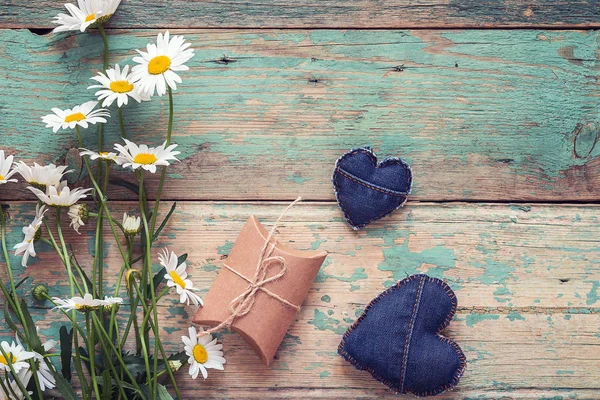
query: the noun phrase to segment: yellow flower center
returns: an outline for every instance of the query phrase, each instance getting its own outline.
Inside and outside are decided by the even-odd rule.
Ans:
[[[161,74],[167,71],[171,65],[171,61],[169,57],[162,55],[153,58],[148,65],[148,72],[153,75]]]
[[[134,85],[130,83],[126,80],[122,80],[118,81],[115,81],[110,83],[110,88],[113,92],[120,93],[127,93],[132,91],[134,87]]]
[[[102,151],[104,152],[100,152],[98,153],[100,157],[107,157],[109,153],[110,152],[108,152]]]
[[[0,174],[0,181],[4,180],[6,178],[4,176]]]
[[[3,356],[5,355],[0,354],[0,363],[4,364],[5,365],[9,365],[8,362],[8,360]],[[10,358],[11,363],[13,364],[17,362],[17,360],[15,356],[11,353],[7,353],[7,354]]]
[[[184,289],[186,288],[186,284],[185,283],[178,273],[175,271],[174,271],[169,272],[169,273],[174,282]]]
[[[204,364],[208,359],[208,354],[205,348],[205,347],[200,344],[196,344],[193,349],[193,356],[195,361],[199,363]]]
[[[74,113],[69,115],[65,117],[65,122],[68,123],[73,122],[77,122],[85,119],[86,117],[85,115],[79,112],[78,113]]]
[[[147,165],[152,164],[157,161],[157,157],[154,154],[150,153],[138,153],[134,158],[134,162],[138,164],[142,164]]]
[[[91,13],[93,14],[89,14],[85,19],[85,22],[88,22],[93,20],[97,18],[96,17],[95,13]]]

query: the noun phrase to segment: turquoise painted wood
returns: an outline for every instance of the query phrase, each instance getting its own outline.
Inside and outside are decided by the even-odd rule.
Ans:
[[[183,161],[172,169],[165,190],[170,199],[294,199],[298,194],[314,200],[334,200],[329,178],[336,158],[352,147],[371,145],[381,157],[401,156],[414,166],[415,182],[412,200],[529,201],[597,201],[600,197],[599,148],[598,32],[517,30],[415,31],[214,31],[182,30],[198,52],[175,97],[176,113],[174,141],[180,145]],[[29,160],[62,161],[77,140],[67,132],[52,134],[39,119],[53,107],[68,107],[93,98],[93,92],[85,89],[102,61],[100,35],[35,35],[26,30],[4,30],[0,32],[0,66],[5,72],[0,129],[4,133],[3,146]],[[166,100],[157,98],[151,102],[126,108],[127,129],[134,140],[158,144],[166,131]],[[108,39],[113,52],[110,62],[130,63],[134,48],[141,48],[158,33],[152,30],[114,31]],[[108,125],[107,144],[120,139],[115,116]],[[96,143],[94,128],[85,132],[87,146]],[[129,194],[114,193],[117,199]]]
[[[330,253],[271,368],[266,368],[237,334],[220,333],[228,361],[225,373],[210,373],[208,381],[193,381],[181,370],[182,398],[395,398],[367,374],[356,370],[334,353],[342,334],[373,296],[409,274],[422,272],[446,280],[458,294],[458,314],[445,333],[463,346],[469,366],[458,388],[440,399],[597,399],[600,392],[600,256],[598,216],[600,196],[599,32],[590,29],[600,27],[600,1],[501,0],[329,1],[272,2],[124,0],[108,31],[112,63],[124,64],[159,32],[167,28],[189,38],[197,52],[175,97],[174,141],[180,145],[181,162],[169,169],[162,214],[175,199],[179,205],[158,246],[189,253],[192,280],[206,293],[248,215],[255,214],[267,225],[275,220],[286,203],[301,194],[308,201],[289,211],[277,233],[280,239],[299,249],[324,249]],[[92,99],[89,79],[101,66],[102,41],[98,34],[53,35],[50,20],[63,7],[59,2],[14,0],[0,4],[0,133],[0,148],[28,162],[66,162],[79,169],[75,137],[69,132],[51,133],[40,120],[53,107],[67,107]],[[405,208],[359,233],[348,228],[335,204],[330,178],[336,158],[352,147],[371,145],[381,157],[402,156],[412,165],[415,178],[414,192]],[[33,301],[29,292],[35,283],[48,282],[53,295],[67,295],[67,279],[56,256],[38,242],[39,257],[24,270],[15,256],[10,256],[17,276],[31,276],[18,291],[28,302],[43,334],[53,338],[65,321],[46,304]],[[166,132],[167,98],[125,109],[127,131],[134,141],[158,144]],[[30,222],[34,205],[31,192],[2,185],[0,201],[10,206],[9,246],[21,241],[21,227]],[[180,308],[171,295],[159,310],[166,347],[177,352],[195,307]],[[67,235],[84,266],[93,252],[92,227]],[[112,185],[109,195],[115,217],[138,206],[130,193]],[[106,276],[115,275],[119,265],[115,241],[106,234]],[[109,145],[120,139],[114,116],[106,127]],[[95,128],[84,132],[87,147],[96,145]],[[132,180],[130,175],[114,169],[111,177]],[[150,179],[151,194],[157,183]],[[88,185],[83,176],[77,185]],[[6,328],[0,336],[9,339]]]
[[[532,399],[564,397],[593,399],[600,389],[596,372],[600,366],[600,301],[598,284],[600,251],[597,240],[589,240],[598,233],[598,206],[541,205],[447,204],[430,203],[410,205],[362,232],[354,232],[345,224],[337,207],[330,203],[307,203],[290,210],[278,230],[278,238],[288,245],[301,249],[320,249],[328,251],[329,256],[287,337],[279,350],[272,368],[266,368],[237,334],[221,334],[228,362],[225,373],[210,373],[207,382],[191,381],[182,370],[180,375],[185,399],[221,397],[320,397],[324,398],[381,397],[387,393],[380,384],[342,360],[334,353],[342,335],[372,297],[406,275],[421,272],[445,279],[456,292],[459,300],[458,313],[446,333],[461,345],[469,362],[467,372],[458,388],[441,398],[517,398]],[[243,224],[250,214],[256,214],[268,227],[285,203],[182,202],[158,247],[166,246],[189,254],[191,278],[204,294],[217,274]],[[51,295],[65,294],[68,290],[66,279],[57,259],[43,246],[38,246],[39,256],[26,270],[15,268],[19,276],[31,275],[21,292],[28,299],[31,285],[43,282],[50,284]],[[177,295],[170,294],[160,308],[164,337],[169,349],[181,349],[180,337],[196,308],[176,305]],[[36,303],[35,314],[45,335],[54,336],[64,320],[45,303]],[[21,240],[20,226],[28,222],[32,203],[13,202],[9,244]],[[92,227],[82,228],[79,236],[70,230],[69,239],[84,266],[90,252]],[[120,264],[114,241],[107,236],[106,276],[114,276]],[[111,207],[115,215],[135,210],[135,204],[120,201]]]
[[[199,1],[173,0],[166,2],[159,0],[124,0],[111,26],[120,28],[205,27],[239,27],[326,28],[401,28],[450,26],[455,27],[501,27],[560,26],[598,27],[600,20],[600,2],[596,0],[532,0],[525,2],[517,0],[391,0],[384,2],[369,0],[342,2],[331,0],[303,0],[292,3],[252,1],[240,2],[233,0]],[[30,1],[24,0],[13,0],[0,4],[0,27],[11,28],[43,28],[54,27],[49,21],[62,9],[62,2],[47,0]]]

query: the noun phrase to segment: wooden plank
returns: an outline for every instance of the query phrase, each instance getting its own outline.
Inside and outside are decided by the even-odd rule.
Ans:
[[[600,201],[600,146],[596,146],[600,132],[598,85],[598,31],[436,31],[428,30],[406,31],[239,31],[179,30],[193,43],[197,54],[175,97],[176,112],[174,142],[181,144],[182,162],[170,169],[165,197],[192,200],[293,199],[299,194],[314,200],[334,200],[330,177],[336,158],[352,147],[372,145],[381,157],[402,156],[412,164],[415,177],[412,200],[435,201],[457,200],[498,201]],[[24,160],[63,161],[70,147],[78,147],[74,135],[67,131],[54,134],[39,120],[53,107],[65,107],[91,99],[92,92],[86,90],[88,79],[101,64],[101,41],[99,35],[37,36],[26,30],[0,30],[0,66],[4,77],[3,94],[0,98],[2,147]],[[166,133],[166,97],[125,109],[126,126],[133,141],[159,143]],[[110,62],[130,62],[134,48],[141,48],[157,34],[156,30],[113,31],[108,40],[114,51]],[[107,144],[120,140],[116,116],[107,126]],[[95,129],[84,132],[87,146],[96,145]],[[19,194],[2,192],[0,198],[27,198],[22,190]],[[131,198],[126,194],[115,192],[113,198]]]
[[[461,345],[470,363],[459,389],[440,398],[468,397],[529,399],[560,396],[593,399],[600,389],[596,372],[600,366],[600,322],[598,220],[599,206],[452,204],[413,204],[362,232],[353,232],[343,221],[335,205],[324,203],[302,203],[289,211],[277,233],[280,240],[300,249],[320,248],[329,251],[328,260],[316,280],[271,369],[266,369],[239,336],[226,333],[221,334],[228,360],[225,373],[212,372],[206,382],[191,381],[184,371],[180,373],[186,398],[209,397],[288,397],[300,395],[325,398],[380,397],[387,394],[381,385],[336,356],[335,351],[342,334],[374,295],[408,274],[423,272],[445,279],[455,290],[459,300],[459,311],[446,333]],[[272,223],[283,207],[283,203],[233,203],[185,202],[180,204],[158,247],[167,246],[180,253],[189,253],[191,279],[205,292],[214,278],[245,220],[252,212],[267,224]],[[49,283],[53,295],[66,293],[66,279],[56,259],[42,246],[38,246],[40,257],[23,272],[15,257],[15,273],[32,275],[33,280],[24,284],[22,292],[25,297],[33,283]],[[166,343],[173,352],[181,348],[180,337],[195,309],[177,307],[175,295],[159,307]],[[9,245],[20,240],[20,226],[28,222],[34,204],[13,202]],[[39,303],[35,312],[43,334],[53,336],[61,324],[60,315],[44,310],[49,306]],[[91,244],[91,229],[83,227],[81,236],[71,232],[67,235],[84,263]],[[119,265],[114,242],[107,237],[106,277],[115,274]],[[115,214],[136,209],[134,203],[114,203]]]
[[[173,0],[166,3],[160,1],[124,0],[110,26],[122,28],[160,28],[164,27],[197,28],[212,27],[216,28],[231,27],[258,28],[262,27],[301,28],[379,28],[484,27],[520,27],[559,26],[597,27],[600,20],[600,3],[596,0],[534,0],[526,2],[515,0],[498,1],[494,0],[475,1],[471,0],[391,0],[384,3],[374,0],[363,0],[351,2],[304,0],[295,3],[258,1],[240,2],[232,0],[200,1]],[[46,28],[53,27],[51,20],[58,12],[65,12],[60,1],[41,0],[33,4],[25,0],[13,0],[0,4],[0,28]]]
[[[558,312],[542,313],[520,313],[518,319],[506,313],[479,314],[459,312],[444,333],[460,344],[468,361],[467,371],[456,389],[441,396],[442,400],[462,397],[491,399],[508,398],[537,399],[558,396],[593,399],[600,389],[596,372],[600,366],[599,314],[574,314]],[[225,397],[240,398],[288,398],[301,395],[318,398],[376,398],[392,394],[366,372],[357,370],[336,354],[337,347],[345,330],[362,310],[362,304],[333,304],[317,300],[321,293],[311,294],[283,342],[271,367],[266,368],[241,337],[231,332],[219,333],[227,360],[224,372],[211,370],[206,381],[193,381],[185,369],[179,372],[178,378],[184,399]],[[161,338],[169,350],[174,352],[182,350],[181,335],[186,333],[187,322],[195,310],[190,306],[182,313],[177,305],[161,306],[159,318],[166,322]],[[56,313],[50,312],[47,318],[38,323],[43,334],[53,337],[58,328],[66,322]],[[317,321],[315,315],[326,315]]]
[[[364,304],[382,290],[409,275],[422,272],[448,281],[459,296],[461,308],[471,310],[494,308],[518,311],[522,309],[534,311],[548,307],[582,313],[591,312],[600,306],[598,282],[600,251],[597,239],[599,206],[424,204],[410,205],[356,233],[345,223],[337,206],[324,203],[304,203],[289,211],[278,231],[282,240],[300,249],[324,249],[329,255],[316,280],[317,288],[329,296],[334,304],[342,302]],[[180,203],[158,247],[167,246],[189,254],[189,260],[196,270],[192,275],[202,287],[208,288],[246,219],[253,213],[266,223],[273,222],[284,207],[283,203],[223,203],[186,202]],[[66,283],[63,277],[42,265],[58,265],[59,261],[48,253],[51,249],[40,242],[40,258],[32,262],[27,272],[35,272],[36,279],[47,280],[54,286]],[[9,245],[21,241],[21,226],[28,224],[33,210],[30,203],[18,203],[13,206]],[[70,232],[69,238],[82,262],[93,250],[92,234],[95,227],[81,227],[81,235]],[[120,257],[113,239],[107,236],[107,264],[117,273]],[[114,213],[118,219],[124,211],[136,211],[136,203],[116,203]],[[19,259],[14,259],[14,267],[21,272]],[[163,203],[163,212],[167,212],[168,203]]]

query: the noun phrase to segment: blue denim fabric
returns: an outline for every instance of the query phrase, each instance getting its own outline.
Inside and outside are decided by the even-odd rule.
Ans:
[[[359,229],[371,222],[387,215],[404,204],[410,191],[412,180],[412,174],[409,166],[402,160],[398,158],[388,158],[378,164],[376,155],[368,148],[360,148],[349,151],[337,160],[332,179],[338,203],[348,223],[355,229]]]
[[[466,367],[466,360],[459,346],[451,340],[438,334],[445,328],[453,317],[457,306],[457,299],[450,287],[441,280],[423,275],[413,275],[399,282],[372,300],[358,320],[348,329],[338,348],[338,353],[358,369],[368,371],[377,379],[398,393],[412,393],[418,396],[435,395],[456,386]]]

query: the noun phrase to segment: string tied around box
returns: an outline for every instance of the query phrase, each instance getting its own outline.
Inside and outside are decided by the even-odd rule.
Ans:
[[[237,271],[227,264],[222,265],[227,269],[248,283],[248,287],[239,295],[230,302],[229,308],[230,314],[227,319],[215,326],[209,329],[198,332],[199,337],[210,334],[224,328],[229,329],[237,317],[242,317],[249,313],[254,305],[257,293],[261,291],[285,305],[298,311],[301,310],[299,306],[288,301],[275,293],[264,287],[268,283],[276,281],[283,277],[287,271],[287,267],[285,259],[280,256],[271,256],[277,243],[272,240],[281,220],[288,210],[302,200],[300,196],[283,210],[269,232],[258,258],[256,269],[253,277],[249,278]],[[279,272],[272,277],[266,278],[269,270],[274,267],[279,267]]]

